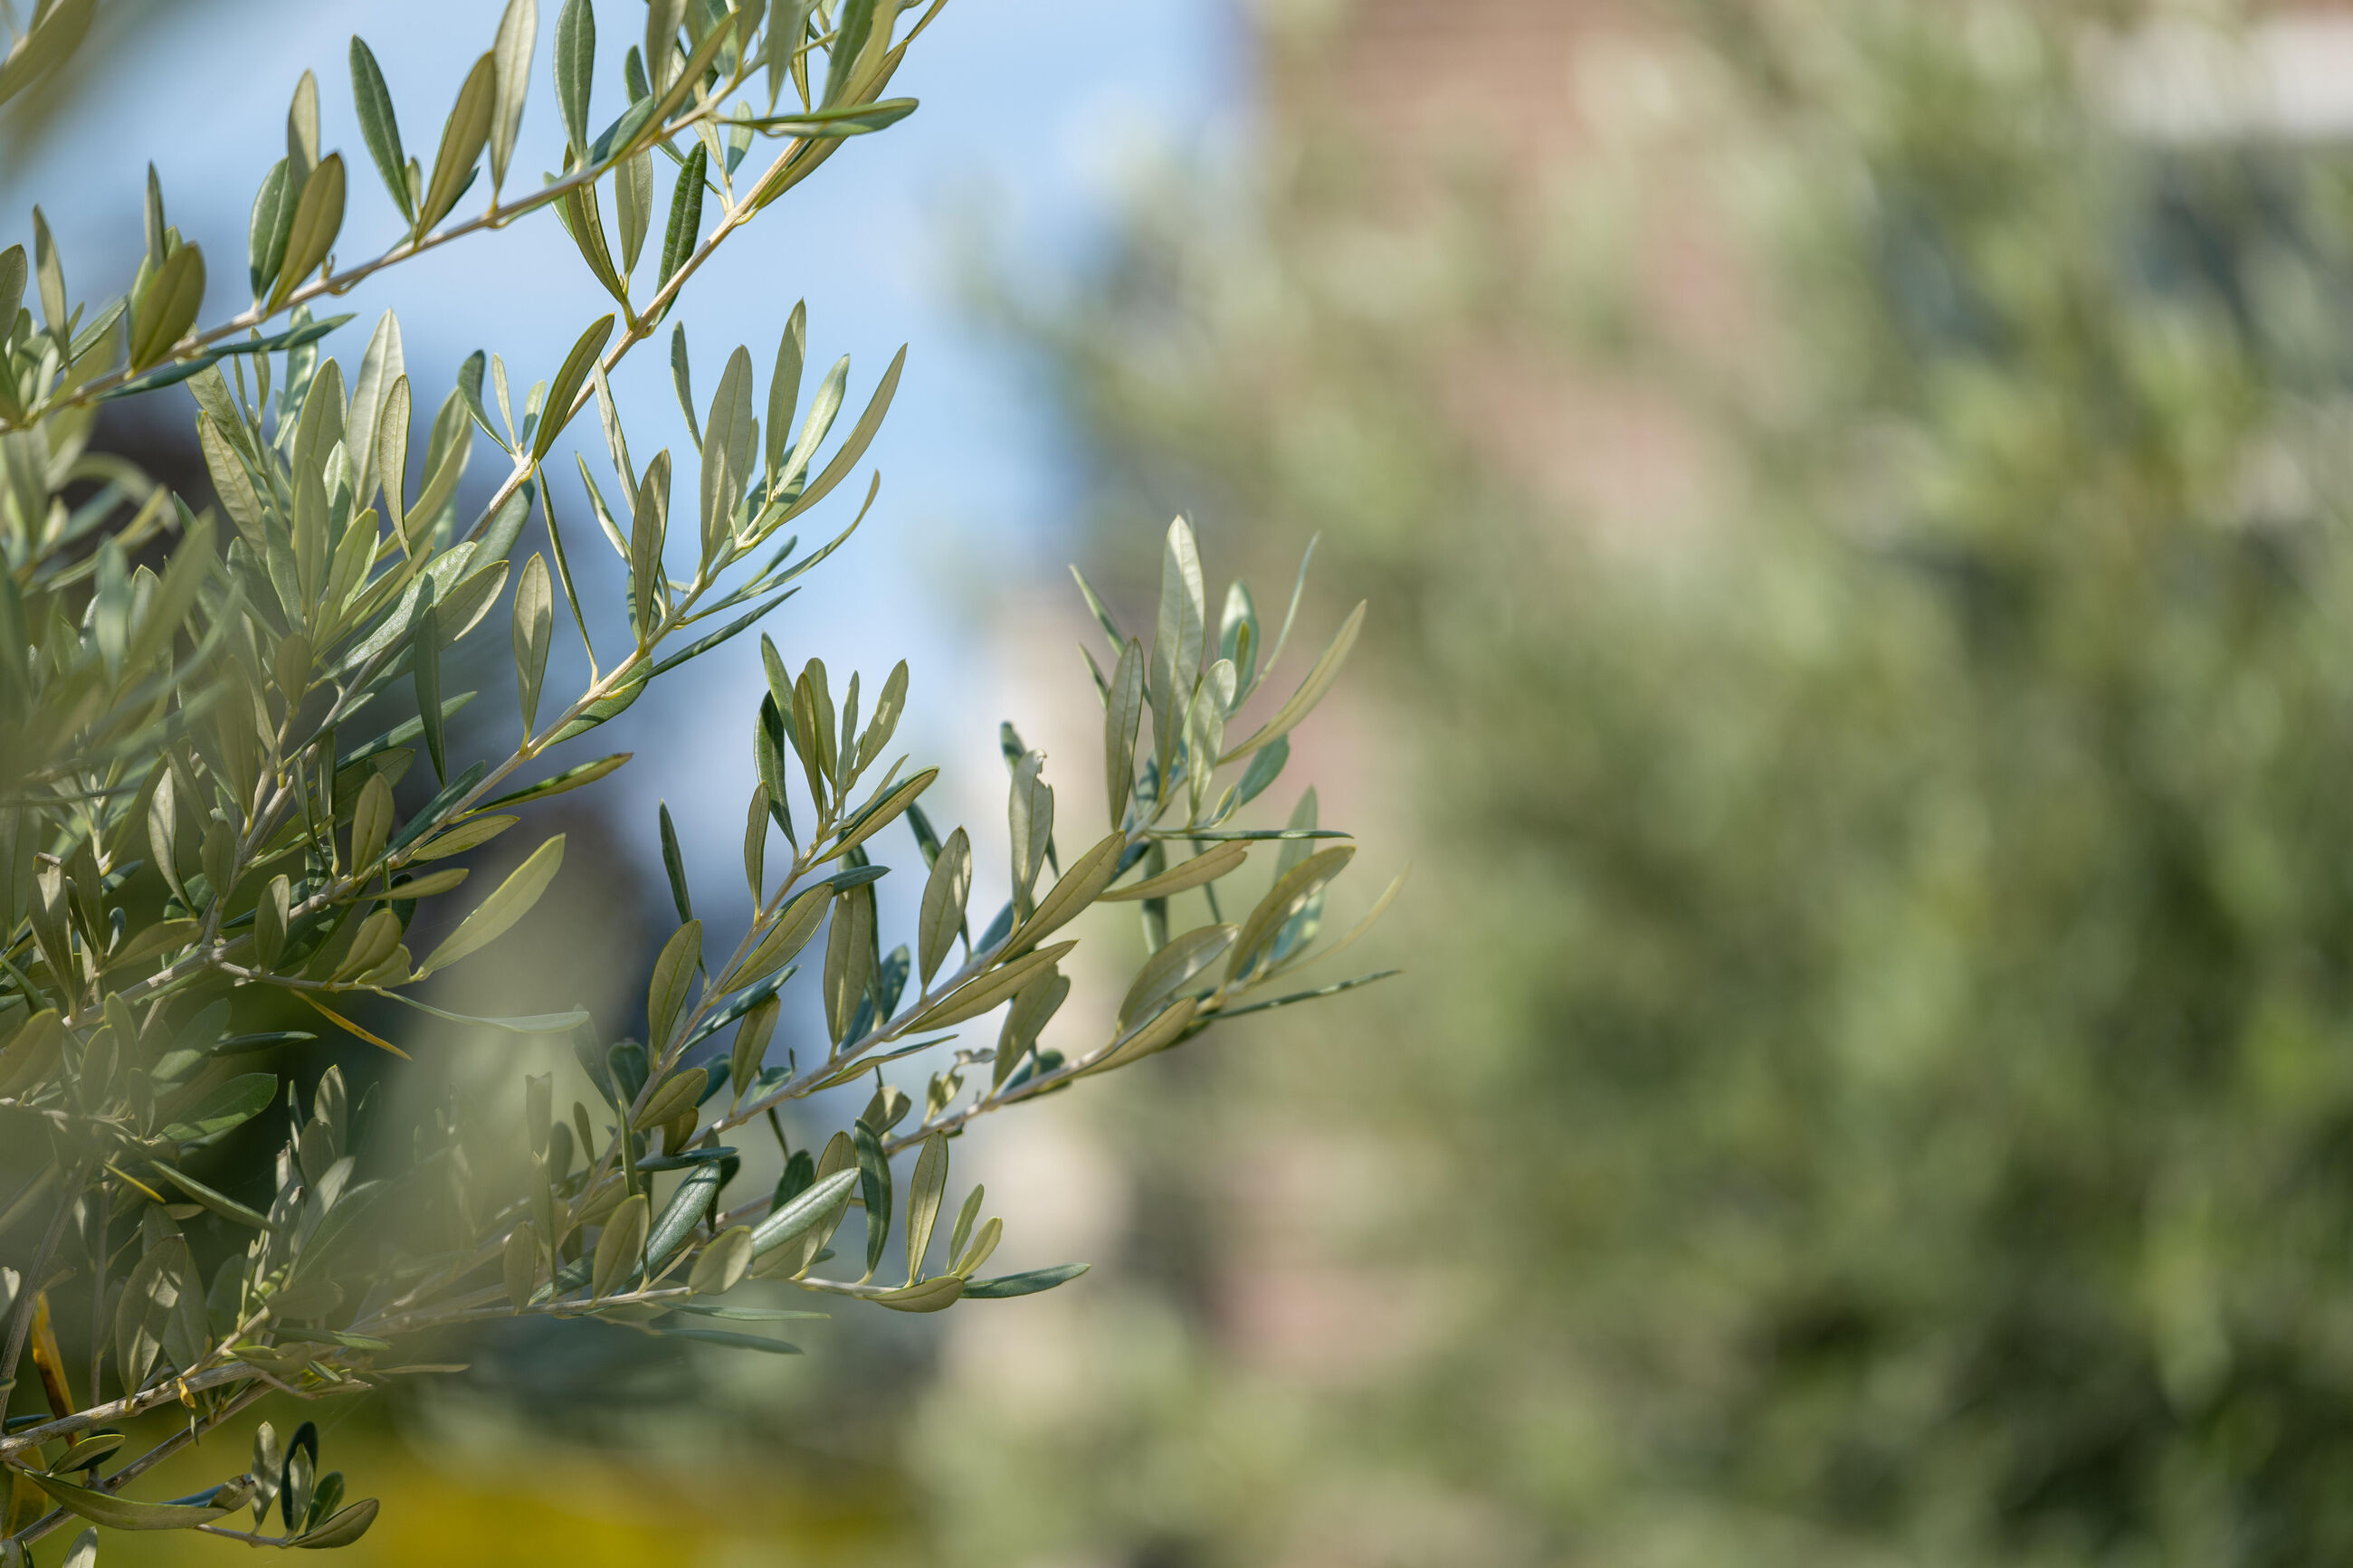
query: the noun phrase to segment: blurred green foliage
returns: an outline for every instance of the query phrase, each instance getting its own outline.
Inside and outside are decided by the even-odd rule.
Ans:
[[[2337,151],[2268,138],[2159,139],[2119,123],[2101,82],[2152,6],[1968,3],[1685,8],[1657,54],[1679,105],[1667,129],[1599,142],[1540,223],[1497,176],[1458,181],[1449,202],[1395,201],[1394,140],[1368,140],[1365,110],[1296,86],[1235,192],[1175,178],[1148,188],[1113,256],[1074,299],[1015,312],[1100,468],[1106,518],[1207,495],[1205,530],[1280,555],[1321,529],[1382,617],[1378,761],[1419,824],[1420,876],[1398,915],[1419,956],[1411,989],[1295,1028],[1301,1049],[1193,1059],[1151,1090],[1195,1115],[1120,1124],[1145,1181],[1137,1337],[1102,1347],[1094,1397],[988,1447],[922,1444],[973,1563],[1056,1548],[1136,1563],[2084,1563],[2340,1562],[2353,1544],[2353,1029],[2345,963],[2353,947],[2353,583],[2345,549],[2352,188]],[[1271,1248],[1279,1268],[1338,1258],[1359,1319],[1421,1304],[1352,1377],[1293,1377],[1252,1356],[1219,1289],[1234,1270],[1232,1172],[1199,1156],[1311,1124],[1376,1143],[1379,1223]],[[1641,482],[1698,494],[1683,525],[1606,531],[1498,436],[1574,446],[1587,412],[1663,406]],[[1645,271],[1662,221],[1697,217],[1737,331],[1693,321]],[[1196,1213],[1190,1254],[1160,1224]]]

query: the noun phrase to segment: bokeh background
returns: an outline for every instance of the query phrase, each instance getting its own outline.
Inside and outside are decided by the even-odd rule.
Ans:
[[[1372,953],[1404,979],[1271,1016],[965,1141],[1011,1222],[1010,1267],[1085,1258],[1094,1271],[1053,1295],[899,1322],[839,1317],[795,1361],[649,1354],[588,1324],[473,1343],[475,1393],[425,1388],[330,1425],[330,1458],[388,1507],[353,1562],[1374,1568],[1412,1564],[2263,1565],[2345,1562],[2353,1538],[2353,8],[2130,0],[957,0],[902,79],[924,110],[841,159],[723,260],[684,316],[708,364],[810,300],[812,354],[855,353],[854,397],[901,339],[913,342],[875,521],[776,629],[788,658],[916,672],[906,735],[955,782],[939,816],[998,821],[996,723],[1074,761],[1094,743],[1067,557],[1125,605],[1145,603],[1166,518],[1194,517],[1213,574],[1248,574],[1267,603],[1318,535],[1310,631],[1367,597],[1372,629],[1293,763],[1377,864],[1416,867]],[[447,102],[497,10],[483,0],[310,6],[243,0],[135,13],[93,84],[6,171],[11,200],[47,202],[71,269],[129,274],[149,155],[185,230],[232,256],[295,74],[320,69],[330,142],[349,143],[344,35],[367,32],[403,101]],[[754,656],[731,648],[667,709],[628,716],[639,760],[565,825],[603,848],[579,898],[503,980],[619,1009],[652,946],[654,800],[670,801],[707,882],[728,881]],[[404,311],[413,374],[490,345],[519,366],[554,363],[595,304],[550,222],[401,269],[360,304]],[[662,367],[640,355],[621,395],[675,443]],[[432,1040],[443,1071],[515,1070],[512,1042]],[[169,408],[117,434],[167,469],[184,446]],[[172,1538],[121,1562],[177,1563],[235,1548]]]

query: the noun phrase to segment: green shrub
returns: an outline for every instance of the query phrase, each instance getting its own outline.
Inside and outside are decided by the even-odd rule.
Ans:
[[[352,87],[369,158],[406,225],[375,259],[338,268],[348,163],[320,145],[317,82],[305,73],[253,211],[247,308],[199,331],[208,274],[149,180],[145,257],[121,299],[78,301],[45,223],[0,265],[0,1136],[23,1180],[2,1205],[0,1410],[5,1430],[5,1562],[71,1521],[322,1548],[358,1539],[376,1510],[322,1467],[316,1427],[260,1428],[252,1469],[175,1502],[135,1496],[142,1473],[253,1404],[360,1393],[414,1365],[421,1335],[501,1315],[587,1316],[678,1341],[789,1351],[754,1325],[808,1315],[729,1295],[749,1279],[919,1313],[1050,1289],[1083,1267],[986,1275],[1002,1229],[976,1186],[948,1211],[950,1142],[970,1121],[1182,1043],[1225,1017],[1286,1004],[1352,847],[1335,831],[1238,826],[1355,641],[1357,615],[1264,721],[1242,727],[1294,626],[1265,627],[1238,584],[1213,630],[1190,530],[1174,525],[1151,638],[1104,626],[1106,834],[1059,823],[1042,758],[1007,730],[1011,899],[992,919],[966,909],[978,846],[964,828],[937,837],[917,802],[938,774],[889,752],[910,689],[903,661],[875,691],[764,652],[769,691],[746,723],[758,772],[744,833],[750,924],[732,948],[703,941],[719,889],[689,888],[666,812],[661,839],[679,923],[655,960],[640,1038],[613,1039],[583,1012],[482,1020],[441,1012],[414,991],[522,921],[561,871],[565,841],[551,837],[458,920],[465,856],[628,760],[568,750],[681,664],[752,627],[855,530],[880,481],[828,542],[803,551],[794,526],[855,473],[899,383],[897,360],[829,450],[849,365],[835,363],[804,405],[805,313],[795,308],[764,393],[741,346],[698,407],[681,329],[670,354],[698,455],[674,514],[672,454],[633,457],[607,374],[659,327],[705,258],[845,145],[914,110],[881,94],[938,4],[901,30],[896,4],[658,0],[620,71],[628,108],[601,130],[588,114],[599,53],[590,0],[567,0],[554,26],[562,170],[508,196],[537,23],[533,0],[512,0],[424,163],[408,155],[373,55],[353,40]],[[348,375],[320,346],[351,318],[311,314],[387,266],[545,210],[616,304],[527,392],[497,357],[470,360],[412,462],[412,384],[388,313]],[[386,1000],[447,1024],[571,1039],[586,1103],[539,1075],[437,1114],[395,1151],[332,1067],[285,1083],[255,1055],[308,1034],[256,1027],[299,1004],[307,1021],[396,1050],[363,1021]],[[90,444],[100,404],[185,384],[221,513],[201,511]],[[1048,1046],[1077,916],[1118,900],[1141,907],[1149,953],[1103,1038]],[[586,509],[624,568],[626,622],[594,642],[543,465],[593,402],[616,492],[579,459]],[[511,632],[521,739],[470,760],[442,675],[481,630]],[[826,1049],[807,1067],[768,1059],[794,960],[821,930]],[[882,834],[910,831],[926,866],[918,932],[887,951],[876,922]],[[0,70],[1,97],[56,68],[90,21],[88,0],[51,0]],[[776,1108],[873,1075],[865,1112],[818,1148],[787,1148]],[[772,1190],[742,1191],[739,1142],[775,1134],[784,1172]],[[478,514],[457,499],[479,434],[507,465]],[[279,1110],[284,1146],[241,1163],[225,1138]],[[586,684],[549,689],[560,621],[582,639]],[[158,1442],[125,1445],[128,1418],[176,1403],[187,1419]],[[995,1041],[917,1058],[1002,1008]],[[1275,874],[1256,898],[1227,880],[1257,848]],[[69,1368],[58,1325],[89,1323],[87,1378]],[[655,155],[679,170],[658,232]],[[1171,936],[1171,921],[1199,900],[1208,921]],[[536,514],[547,552],[521,552]]]

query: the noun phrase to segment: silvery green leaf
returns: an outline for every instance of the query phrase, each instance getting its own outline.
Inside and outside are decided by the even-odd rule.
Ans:
[[[1244,757],[1286,734],[1311,712],[1335,679],[1361,628],[1366,606],[1359,601],[1292,698],[1251,737],[1217,760],[1221,764]]]
[[[689,344],[684,326],[681,323],[673,326],[670,348],[670,363],[673,390],[692,442],[700,453],[703,440],[692,390]]]
[[[1320,537],[1319,533],[1311,537],[1303,555],[1282,624],[1252,679],[1247,681],[1238,694],[1238,701],[1246,701],[1271,673],[1287,643],[1303,597],[1304,585]]]
[[[1118,1010],[1116,1026],[1122,1033],[1134,1027],[1155,1014],[1229,948],[1239,932],[1232,924],[1214,924],[1196,929],[1173,939],[1150,958],[1137,973]]]
[[[1012,1073],[1071,992],[1071,979],[1050,967],[1037,973],[1017,994],[1002,1025],[992,1068],[992,1087],[1001,1086]],[[962,1252],[961,1236],[950,1247],[952,1258]]]
[[[838,360],[820,383],[797,439],[780,471],[772,468],[769,483],[781,493],[802,476],[830,429],[844,399],[849,358],[846,355]]]
[[[944,962],[956,935],[964,927],[971,881],[971,853],[968,836],[958,826],[935,856],[922,900],[917,947],[920,982],[926,988]]]
[[[911,1029],[923,1030],[944,1026],[979,1016],[1009,999],[1039,973],[1051,967],[1078,944],[1068,941],[1042,948],[977,976],[955,988],[910,1023]]]
[[[1349,863],[1355,853],[1354,847],[1341,847],[1313,854],[1281,874],[1242,925],[1228,969],[1229,983],[1246,980],[1283,925]]]
[[[375,455],[380,420],[394,383],[405,375],[405,357],[398,321],[389,310],[378,320],[352,387],[352,401],[346,422],[346,448],[353,476],[354,513],[366,508],[377,491],[380,480]]]
[[[816,1230],[828,1230],[845,1209],[860,1178],[853,1156],[847,1169],[838,1165],[830,1171],[821,1171],[815,1184],[790,1199],[754,1229],[754,1257],[763,1257]],[[837,1134],[837,1141],[850,1148],[850,1141]]]
[[[633,626],[640,647],[649,644],[659,618],[668,605],[663,578],[663,554],[670,500],[670,459],[666,448],[649,463],[634,501],[630,535],[629,570]]]
[[[705,1215],[721,1184],[721,1173],[716,1164],[703,1164],[697,1167],[681,1183],[652,1227],[646,1251],[649,1279],[660,1275]],[[702,1069],[693,1069],[689,1093],[701,1086]],[[689,1084],[689,1078],[683,1077],[664,1087],[672,1090]]]
[[[754,416],[753,366],[748,351],[739,345],[729,357],[712,402],[702,440],[701,496],[702,559],[714,562],[725,542],[736,509],[748,487],[757,446],[757,422]]]
[[[651,150],[641,150],[617,165],[615,171],[615,198],[621,248],[618,272],[625,278],[633,272],[650,226],[655,197],[654,176]]]
[[[1110,826],[1115,829],[1124,825],[1128,799],[1134,777],[1134,752],[1139,734],[1144,706],[1145,657],[1140,642],[1130,638],[1123,648],[1117,665],[1108,684],[1104,725],[1105,773]]]
[[[1100,895],[1100,901],[1108,902],[1157,900],[1216,880],[1240,868],[1249,853],[1246,844],[1228,842],[1219,845],[1134,885]]]
[[[1008,957],[1018,954],[1075,918],[1095,901],[1117,872],[1126,846],[1124,835],[1113,832],[1071,863],[1022,923],[1002,952]]]
[[[678,67],[677,35],[685,19],[688,0],[649,0],[642,58],[649,78],[648,88],[653,95],[665,93]]]
[[[892,405],[904,365],[906,350],[903,344],[893,356],[860,418],[823,471],[788,506],[779,522],[790,521],[809,510],[841,482],[861,458]],[[832,421],[828,411],[826,422]]]
[[[530,66],[535,40],[537,19],[536,0],[509,0],[496,34],[492,50],[495,72],[495,87],[490,149],[494,191],[502,185],[519,132],[527,92]]]
[[[796,304],[778,343],[767,403],[765,459],[768,488],[773,491],[782,481],[786,471],[783,466],[806,358],[806,305],[804,300]],[[778,0],[779,7],[790,5],[791,0]]]
[[[541,689],[552,640],[553,616],[553,589],[544,559],[535,552],[525,563],[516,586],[512,614],[512,643],[522,721],[526,734],[534,729]]]
[[[1154,712],[1155,757],[1161,779],[1167,782],[1201,667],[1206,609],[1198,550],[1189,524],[1181,517],[1172,521],[1165,544],[1157,628],[1150,657],[1150,698]]]
[[[837,1043],[846,1042],[873,969],[874,903],[871,888],[860,886],[845,889],[835,897],[824,972],[824,999],[829,1037]]]
[[[731,1054],[730,1079],[739,1099],[747,1091],[762,1066],[782,1007],[773,996],[744,1016]]]
[[[1083,1264],[1070,1264],[988,1279],[968,1281],[963,1293],[965,1299],[1006,1299],[1031,1294],[1052,1289],[1086,1272],[1090,1266]]]
[[[934,1131],[924,1140],[909,1187],[907,1197],[906,1242],[908,1263],[908,1285],[919,1283],[944,1194],[948,1171],[947,1136],[944,1131]]]
[[[557,20],[554,62],[556,93],[570,147],[575,161],[584,159],[587,146],[590,105],[595,65],[596,26],[591,0],[566,0]]]
[[[1008,815],[1013,895],[1018,919],[1028,919],[1036,882],[1044,866],[1051,838],[1054,811],[1053,790],[1042,781],[1043,754],[1028,751],[1016,762],[1008,795]]]
[[[771,0],[763,47],[770,109],[779,101],[783,84],[791,73],[801,45],[807,39],[809,13],[814,9],[815,0]]]
[[[948,1248],[952,1267],[959,1264],[965,1255],[967,1243],[979,1215],[985,1196],[985,1184],[976,1184],[962,1205],[953,1228]]]

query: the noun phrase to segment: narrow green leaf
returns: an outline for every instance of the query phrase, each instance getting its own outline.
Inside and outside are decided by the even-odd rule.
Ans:
[[[742,1279],[753,1258],[753,1232],[749,1226],[736,1226],[723,1232],[702,1249],[689,1273],[688,1289],[698,1295],[724,1294]]]
[[[439,646],[438,609],[431,597],[432,578],[423,579],[426,591],[419,609],[411,646],[412,671],[425,742],[438,779],[447,784],[446,734],[443,728],[439,673]]]
[[[650,150],[641,150],[620,163],[614,171],[615,198],[621,247],[619,270],[625,278],[633,271],[649,231],[655,198],[654,172]]]
[[[641,58],[649,78],[649,89],[656,96],[665,93],[677,68],[677,35],[685,18],[688,0],[649,0],[649,13]]]
[[[663,860],[674,902],[681,923],[692,921],[694,917],[681,850],[673,822],[665,803],[659,803],[659,834]]]
[[[370,154],[402,215],[414,227],[416,210],[406,174],[406,164],[391,97],[374,55],[355,34],[350,50],[354,105]]]
[[[866,1211],[867,1237],[864,1279],[871,1280],[885,1251],[893,1211],[892,1171],[878,1131],[862,1119],[853,1124],[852,1136],[857,1156],[861,1201]]]
[[[1332,685],[1360,631],[1366,605],[1359,602],[1292,698],[1254,735],[1218,759],[1219,766],[1246,756],[1282,736],[1306,718]]]
[[[133,318],[130,345],[131,365],[142,369],[164,358],[193,323],[200,309],[206,286],[206,268],[199,246],[185,243],[170,257],[153,279]]]
[[[492,52],[495,63],[495,86],[491,145],[491,158],[494,193],[502,185],[520,129],[536,34],[537,16],[536,0],[509,0],[496,34]]]
[[[267,1228],[268,1223],[266,1216],[229,1198],[167,1163],[158,1161],[149,1161],[150,1165],[189,1196],[213,1212],[237,1224],[258,1230]]]
[[[237,1127],[266,1110],[278,1095],[278,1082],[275,1074],[257,1072],[230,1079],[161,1130],[160,1136],[174,1142],[186,1143],[214,1138]]]
[[[1201,927],[1173,939],[1154,954],[1137,973],[1116,1014],[1116,1028],[1123,1033],[1137,1026],[1160,1010],[1230,947],[1239,931],[1234,925],[1219,923]]]
[[[649,1205],[648,1196],[641,1193],[628,1197],[607,1221],[595,1249],[591,1289],[592,1298],[600,1300],[608,1296],[639,1268],[649,1226]]]
[[[327,261],[343,219],[346,195],[346,172],[340,153],[328,154],[303,185],[287,235],[282,263],[269,295],[269,305],[275,309]]]
[[[850,1168],[821,1173],[818,1181],[764,1220],[754,1229],[754,1256],[759,1258],[821,1226],[829,1228],[846,1208],[860,1174],[854,1165]]]
[[[932,767],[902,783],[862,814],[825,858],[828,859],[843,854],[863,843],[900,816],[937,778],[940,770]]]
[[[1095,901],[1115,874],[1127,842],[1124,834],[1114,832],[1100,841],[1069,867],[1006,946],[1005,956],[1015,956],[1070,921]]]
[[[1281,875],[1243,924],[1227,971],[1229,983],[1246,979],[1283,924],[1346,867],[1356,852],[1353,845],[1325,850],[1310,856]]]
[[[1201,668],[1206,620],[1205,595],[1196,541],[1185,518],[1173,521],[1165,543],[1157,629],[1150,656],[1149,689],[1154,719],[1155,757],[1164,798],[1172,792],[1172,764]]]
[[[657,283],[665,287],[691,257],[698,242],[707,168],[707,154],[702,142],[697,141],[689,153],[674,187]]]
[[[556,26],[554,67],[557,97],[574,162],[586,162],[596,51],[596,26],[591,0],[565,0]]]
[[[806,304],[803,300],[795,306],[778,344],[767,402],[765,460],[768,484],[772,489],[784,479],[783,465],[805,363],[807,341]],[[772,16],[771,27],[776,26],[782,17]],[[780,8],[789,5],[792,0],[777,0]]]
[[[615,324],[616,317],[609,313],[594,322],[576,341],[553,380],[532,445],[533,461],[542,461],[570,420]]]
[[[26,1477],[69,1511],[107,1528],[127,1531],[183,1530],[219,1521],[234,1510],[228,1509],[175,1503],[156,1503],[132,1500],[78,1485],[37,1470],[11,1471]]]
[[[903,369],[907,349],[902,345],[898,351],[856,426],[819,476],[795,500],[783,517],[786,521],[807,511],[847,477],[863,455],[888,412]]]
[[[748,488],[756,449],[756,421],[754,415],[754,372],[748,351],[740,346],[730,355],[714,395],[704,428],[701,480],[702,559],[714,562],[726,541],[736,509]]]
[[[1134,753],[1143,715],[1145,658],[1140,641],[1129,638],[1123,648],[1110,683],[1104,720],[1105,773],[1110,827],[1123,827],[1134,774]]]
[[[1007,1299],[1032,1294],[1054,1288],[1085,1273],[1090,1266],[1083,1264],[1071,1264],[987,1279],[968,1281],[963,1293],[964,1299]]]
[[[1159,875],[1124,888],[1101,894],[1099,901],[1108,902],[1161,899],[1219,879],[1240,868],[1250,852],[1244,844],[1227,842],[1184,861]]]
[[[617,770],[631,759],[635,753],[617,753],[572,767],[540,782],[482,803],[475,810],[489,811],[544,798],[594,783]]]
[[[650,643],[662,611],[667,607],[663,559],[670,497],[670,460],[666,448],[648,464],[633,505],[629,563],[633,628],[640,647]]]
[[[690,919],[666,942],[649,984],[648,1007],[649,1047],[657,1053],[666,1049],[689,1001],[692,978],[702,963],[702,923]]]
[[[649,1332],[659,1338],[691,1341],[733,1349],[755,1351],[775,1354],[800,1354],[800,1346],[758,1335],[722,1330],[664,1326],[648,1329]]]
[[[552,640],[553,616],[553,586],[544,558],[533,552],[524,564],[517,584],[513,605],[512,637],[522,722],[526,735],[534,728],[542,685]]]
[[[280,272],[299,195],[292,183],[288,160],[281,159],[269,169],[257,195],[248,226],[248,268],[251,294],[258,301],[267,293]]]
[[[364,1499],[343,1508],[321,1523],[294,1539],[290,1544],[298,1549],[334,1549],[353,1544],[364,1535],[377,1517],[380,1504],[377,1499]]]
[[[721,1184],[721,1172],[715,1164],[702,1164],[696,1168],[681,1182],[652,1226],[646,1249],[648,1277],[658,1276],[665,1269],[706,1214]],[[705,1074],[699,1068],[672,1081],[665,1089],[681,1089],[687,1093],[699,1092]],[[648,1115],[642,1125],[658,1126],[670,1119],[668,1115]],[[658,1097],[649,1112],[660,1106],[666,1095]],[[694,1103],[690,1097],[684,1106]]]
[[[943,1199],[948,1173],[947,1134],[935,1131],[925,1139],[910,1183],[907,1198],[906,1243],[908,1264],[907,1283],[912,1286],[919,1282]]]
[[[1068,941],[1038,950],[965,983],[917,1017],[910,1026],[917,1031],[941,1027],[979,1016],[1008,1000],[1039,971],[1050,967],[1078,944]]]
[[[416,224],[419,235],[429,230],[452,209],[472,175],[491,133],[496,97],[496,64],[494,55],[486,51],[470,71],[445,127]]]
[[[545,841],[509,878],[435,950],[417,972],[419,979],[480,950],[507,931],[533,907],[560,868],[565,837],[557,835]]]

